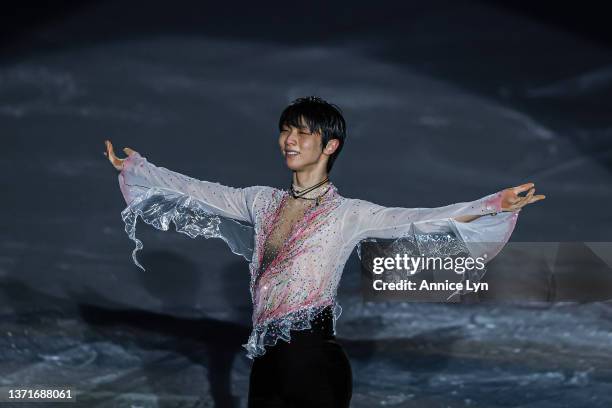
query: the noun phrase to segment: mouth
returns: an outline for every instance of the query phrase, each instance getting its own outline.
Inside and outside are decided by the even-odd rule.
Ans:
[[[299,153],[299,152],[292,150],[287,150],[287,149],[283,152],[285,152],[286,157],[294,157],[300,154]]]

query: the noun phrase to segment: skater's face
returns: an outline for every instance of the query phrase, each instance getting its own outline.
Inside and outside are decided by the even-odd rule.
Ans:
[[[288,168],[294,171],[303,170],[316,167],[321,164],[325,165],[328,158],[324,153],[322,147],[322,137],[320,133],[311,131],[307,126],[302,119],[300,128],[289,125],[283,125],[279,137],[279,146]]]

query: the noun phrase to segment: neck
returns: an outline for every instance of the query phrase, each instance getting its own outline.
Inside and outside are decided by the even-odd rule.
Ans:
[[[300,189],[304,189],[312,186],[324,180],[328,176],[326,171],[293,171],[293,178],[292,182],[295,188]]]

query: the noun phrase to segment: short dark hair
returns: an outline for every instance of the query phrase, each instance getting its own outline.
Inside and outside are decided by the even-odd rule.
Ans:
[[[326,146],[329,140],[334,139],[339,139],[339,146],[329,158],[327,165],[327,173],[331,171],[335,160],[342,150],[346,136],[346,124],[340,108],[336,105],[328,102],[317,96],[310,96],[296,99],[287,106],[282,113],[279,120],[279,131],[282,131],[284,125],[293,126],[298,128],[302,125],[300,120],[302,117],[310,132],[320,133],[322,136],[322,147]]]

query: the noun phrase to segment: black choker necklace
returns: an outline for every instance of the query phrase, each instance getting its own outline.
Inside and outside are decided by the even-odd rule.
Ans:
[[[315,205],[319,205],[321,201],[323,196],[328,192],[330,188],[328,188],[325,192],[318,196],[313,198],[303,197],[306,194],[321,186],[329,181],[327,176],[325,179],[318,183],[312,186],[300,191],[294,189],[293,183],[291,183],[289,191],[294,198],[299,198],[308,200],[312,200],[316,201]]]

